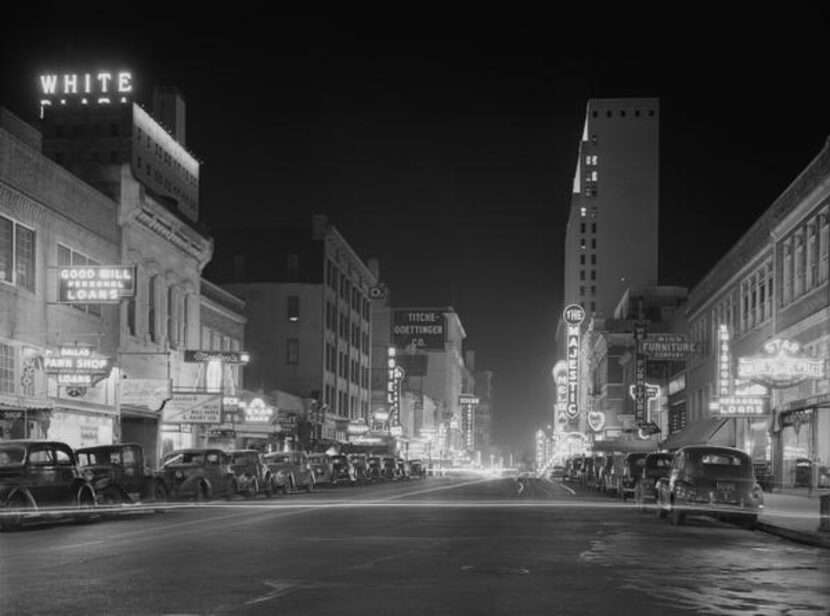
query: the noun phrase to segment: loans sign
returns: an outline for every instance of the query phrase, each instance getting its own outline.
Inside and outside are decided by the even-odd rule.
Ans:
[[[83,304],[110,303],[118,303],[124,298],[130,298],[135,296],[136,267],[108,266],[60,266],[58,270],[59,282],[58,303]]]

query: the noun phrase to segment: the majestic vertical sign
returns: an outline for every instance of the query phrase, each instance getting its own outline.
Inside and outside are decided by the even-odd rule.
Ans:
[[[567,416],[572,419],[578,416],[579,412],[578,396],[579,386],[579,363],[580,341],[580,326],[585,317],[585,310],[579,305],[573,304],[566,307],[562,315],[567,327],[566,349],[567,353],[567,399],[565,411]]]
[[[564,360],[559,360],[553,368],[553,376],[556,389],[556,403],[555,410],[556,420],[555,424],[558,428],[563,426],[567,421],[566,413],[568,398],[568,363]]]

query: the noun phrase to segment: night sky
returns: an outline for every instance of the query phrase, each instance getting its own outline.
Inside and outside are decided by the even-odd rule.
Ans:
[[[693,286],[814,157],[830,134],[830,33],[824,16],[807,12],[757,19],[673,15],[664,26],[634,29],[615,21],[601,27],[569,17],[557,23],[389,21],[386,25],[275,21],[253,12],[202,26],[135,8],[123,16],[113,15],[111,8],[97,19],[18,15],[0,42],[0,103],[30,120],[36,116],[36,75],[43,70],[131,67],[139,101],[149,104],[153,85],[179,85],[187,98],[188,146],[202,162],[201,211],[206,226],[309,220],[312,213],[325,213],[363,258],[376,257],[397,306],[454,306],[468,334],[464,348],[476,350],[477,368],[495,371],[496,443],[529,449],[533,430],[547,419],[552,397],[550,370],[555,361],[554,330],[561,304],[564,232],[586,100],[593,97],[655,96],[661,98],[661,282]]]

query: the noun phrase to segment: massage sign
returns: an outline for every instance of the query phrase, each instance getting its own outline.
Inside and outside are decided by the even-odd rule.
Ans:
[[[58,268],[59,284],[58,303],[83,304],[118,303],[123,299],[135,297],[135,285],[136,267],[108,266],[63,266]]]
[[[109,358],[96,354],[92,347],[80,346],[72,346],[68,347],[59,347],[57,354],[49,353],[44,359],[44,369],[47,374],[55,377],[59,386],[68,387],[92,387],[109,375],[111,368],[111,362]]]

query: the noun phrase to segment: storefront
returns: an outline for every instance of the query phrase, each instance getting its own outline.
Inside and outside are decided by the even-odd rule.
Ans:
[[[792,401],[778,406],[775,410],[775,418],[771,439],[772,448],[774,455],[774,469],[776,485],[783,487],[830,487],[830,474],[827,469],[830,464],[830,394],[826,393],[810,398]]]
[[[52,409],[51,402],[35,403],[31,402],[21,403],[8,403],[0,401],[0,440],[21,439],[45,439],[49,429]]]

